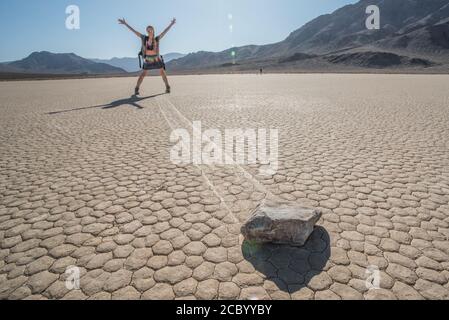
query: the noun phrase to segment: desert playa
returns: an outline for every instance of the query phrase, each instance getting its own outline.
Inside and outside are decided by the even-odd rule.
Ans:
[[[165,96],[161,79],[149,77],[141,89],[141,98],[129,97],[135,85],[134,78],[0,82],[0,299],[449,299],[449,75],[410,75],[268,74],[263,76],[235,75],[172,76],[173,93]],[[232,166],[176,165],[170,161],[170,135],[173,129],[185,128],[200,119],[204,128],[277,128],[279,132],[279,170],[272,176],[259,176],[257,165],[243,166],[250,177]],[[250,213],[268,193],[278,198],[321,209],[323,215],[309,241],[301,248],[271,245],[253,245],[244,241],[239,229]],[[80,267],[81,290],[68,290],[65,284],[67,266]],[[380,273],[380,289],[368,290],[366,270],[375,265]]]

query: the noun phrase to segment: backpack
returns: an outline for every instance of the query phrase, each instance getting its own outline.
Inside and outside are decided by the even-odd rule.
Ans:
[[[144,59],[145,55],[146,48],[145,47],[148,40],[148,36],[144,36],[143,38],[142,36],[142,42],[141,49],[138,54],[139,64],[139,68],[142,69],[143,67],[143,63],[142,63]]]

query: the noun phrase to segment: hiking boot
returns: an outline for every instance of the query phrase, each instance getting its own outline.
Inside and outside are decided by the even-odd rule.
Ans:
[[[172,87],[168,86],[166,88],[166,94],[170,94],[171,92],[171,88]]]
[[[139,89],[137,86],[135,89],[135,93],[133,93],[137,96],[140,95]]]

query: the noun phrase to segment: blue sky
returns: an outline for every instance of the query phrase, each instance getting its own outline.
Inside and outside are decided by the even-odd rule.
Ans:
[[[9,61],[23,58],[34,51],[72,52],[87,58],[105,58],[131,56],[135,57],[140,45],[136,37],[117,23],[117,18],[124,16],[131,25],[143,32],[148,24],[154,25],[158,33],[169,24],[171,18],[176,17],[179,22],[161,44],[161,53],[176,52],[188,53],[201,50],[212,51],[220,51],[230,47],[251,44],[264,44],[280,41],[305,23],[322,14],[329,13],[347,4],[356,3],[358,0],[162,0],[158,1],[140,0],[0,0],[0,61]],[[65,26],[66,15],[65,10],[68,5],[78,5],[80,9],[81,25],[80,30],[67,30]],[[234,26],[230,32],[230,24]]]

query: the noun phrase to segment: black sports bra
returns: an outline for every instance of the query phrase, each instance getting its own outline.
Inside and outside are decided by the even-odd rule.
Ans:
[[[155,37],[151,43],[150,45],[149,40],[149,39],[147,36],[146,42],[146,46],[147,50],[153,51],[154,49],[155,51],[155,43],[158,42],[159,42],[159,37]]]

